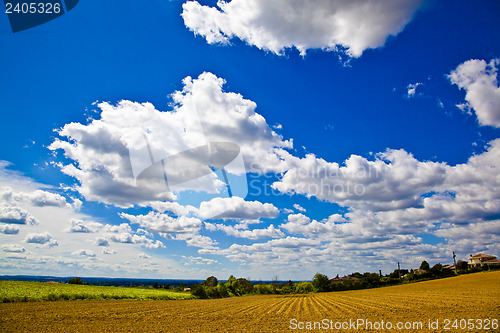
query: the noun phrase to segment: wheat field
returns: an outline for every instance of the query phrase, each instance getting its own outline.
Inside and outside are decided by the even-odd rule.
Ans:
[[[0,304],[0,332],[220,332],[372,332],[389,331],[413,332],[499,332],[498,321],[500,313],[500,271],[460,276],[438,280],[367,290],[296,295],[265,295],[206,300],[139,301],[127,300],[38,302],[32,303],[14,303]]]

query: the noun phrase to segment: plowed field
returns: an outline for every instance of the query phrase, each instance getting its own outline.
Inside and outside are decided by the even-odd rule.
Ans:
[[[253,296],[211,300],[131,301],[71,301],[0,304],[0,332],[7,332],[176,332],[279,332],[300,331],[355,332],[384,331],[389,332],[388,325],[392,325],[392,330],[402,332],[499,332],[498,321],[500,314],[500,272],[488,272],[399,286],[359,291],[277,296]],[[429,321],[439,326],[429,329]],[[397,329],[398,322],[402,324],[402,329]],[[356,328],[351,323],[359,324]],[[368,323],[372,324],[371,330]]]

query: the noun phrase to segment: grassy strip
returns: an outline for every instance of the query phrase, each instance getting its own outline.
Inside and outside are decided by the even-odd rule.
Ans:
[[[162,289],[153,289],[129,287],[118,287],[79,285],[39,282],[15,281],[0,281],[0,302],[26,302],[49,301],[74,300],[116,300],[120,299],[143,300],[166,300],[189,299],[194,298],[190,293],[178,292]]]

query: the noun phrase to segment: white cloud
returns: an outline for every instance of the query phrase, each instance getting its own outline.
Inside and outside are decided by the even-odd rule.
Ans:
[[[218,263],[218,261],[216,260],[206,258],[190,256],[181,256],[185,259],[198,265],[212,265]]]
[[[7,224],[8,225],[1,225],[0,223],[0,233],[11,235],[15,235],[19,233],[19,227],[15,225],[11,225]]]
[[[25,194],[26,196],[25,200],[29,200],[33,205],[38,206],[53,206],[62,207],[66,205],[66,199],[58,194],[52,193],[45,191],[39,190],[29,193]]]
[[[111,254],[116,254],[116,251],[115,250],[111,250],[105,247],[105,248],[102,249],[102,254],[108,255]]]
[[[100,246],[107,246],[109,245],[109,241],[105,238],[101,237],[97,237],[95,241],[95,245]]]
[[[212,239],[210,237],[192,233],[185,233],[175,234],[175,236],[171,236],[167,234],[161,233],[160,235],[167,238],[172,238],[172,239],[185,241],[188,246],[198,247],[204,249],[215,249],[218,243]]]
[[[69,227],[65,230],[68,232],[77,233],[94,233],[100,228],[104,225],[101,224],[96,222],[86,222],[82,220],[72,219],[71,219],[69,223]]]
[[[237,219],[247,219],[270,218],[276,217],[279,213],[279,209],[269,203],[262,203],[258,201],[246,201],[239,197],[234,196],[230,198],[215,198],[210,201],[201,203],[200,208],[200,215],[205,218]]]
[[[0,206],[0,222],[4,223],[15,224],[24,224],[33,225],[38,224],[37,219],[31,215],[25,210],[22,208],[14,206]]]
[[[486,152],[471,157],[466,163],[453,166],[445,165],[445,172],[443,181],[430,188],[418,206],[399,207],[378,211],[362,208],[352,208],[343,216],[335,214],[322,221],[313,220],[301,213],[289,215],[287,222],[279,226],[281,230],[297,235],[319,240],[326,246],[325,251],[317,248],[309,253],[315,257],[308,260],[328,260],[327,249],[337,256],[344,251],[353,259],[358,260],[366,268],[367,263],[365,259],[369,257],[381,261],[392,258],[398,260],[402,255],[415,261],[433,258],[437,261],[442,257],[447,258],[446,253],[459,250],[462,256],[481,251],[495,253],[499,250],[498,241],[500,236],[498,217],[500,213],[500,179],[497,174],[500,167],[500,139],[491,142]],[[436,246],[427,244],[419,237],[413,235],[432,234],[443,238],[442,243]],[[274,260],[272,256],[251,256],[246,259],[262,264],[267,260]],[[241,253],[232,255],[242,257]],[[229,251],[222,254],[229,255]],[[306,258],[306,254],[301,255]]]
[[[500,179],[497,174],[500,167],[500,138],[491,142],[486,152],[471,157],[466,163],[453,166],[423,162],[417,162],[410,155],[400,154],[407,157],[406,163],[396,166],[400,161],[370,180],[364,176],[357,179],[362,184],[368,187],[358,203],[347,195],[340,192],[329,197],[331,201],[347,205],[352,208],[344,217],[332,215],[327,221],[315,221],[302,214],[293,214],[288,216],[288,223],[279,227],[290,232],[311,237],[321,236],[346,238],[351,237],[350,241],[364,240],[390,237],[397,234],[417,234],[431,230],[444,221],[453,225],[459,225],[469,223],[490,224],[489,220],[500,213]],[[367,195],[372,191],[369,187],[380,182],[384,185],[379,190],[379,197]],[[408,197],[413,198],[410,205],[402,205],[393,203]],[[384,191],[392,188],[395,196],[384,198]],[[338,172],[335,177],[344,178],[348,176],[348,172]],[[316,192],[303,192],[307,195],[316,195]],[[325,171],[321,175],[329,175]],[[413,184],[412,188],[406,186]],[[329,198],[324,196],[320,199]],[[402,170],[404,164],[406,169]],[[378,170],[383,170],[386,166]]]
[[[11,164],[0,160],[0,208],[8,207],[9,217],[12,211],[25,213],[37,220],[39,224],[18,224],[25,222],[17,217],[16,224],[0,222],[0,270],[5,274],[47,275],[47,273],[62,276],[89,275],[117,277],[123,276],[140,277],[149,276],[160,277],[170,273],[179,276],[191,276],[196,273],[185,268],[167,255],[150,255],[159,264],[142,266],[144,262],[137,258],[137,253],[147,248],[159,248],[164,247],[163,243],[152,239],[151,234],[140,229],[135,232],[127,222],[120,225],[102,224],[94,222],[98,218],[75,211],[73,204],[58,205],[38,204],[42,201],[31,200],[30,194],[51,187],[38,183],[16,171],[5,169]],[[25,248],[25,252],[7,252],[2,250],[2,244],[21,244]],[[109,242],[112,235],[120,236],[124,233],[130,234],[133,243]],[[94,253],[95,257],[70,255],[71,253],[85,249]],[[94,233],[76,232],[67,232],[67,228],[72,226],[79,227],[81,232],[86,228]],[[127,241],[127,236],[120,239]]]
[[[152,257],[144,253],[140,253],[139,256],[139,258],[144,259],[149,259]]]
[[[151,212],[146,215],[134,215],[123,213],[120,214],[121,217],[129,220],[133,224],[137,224],[149,231],[156,233],[171,233],[175,234],[180,233],[196,233],[202,227],[202,222],[197,218],[183,216],[179,217],[174,217],[164,214],[153,212]]]
[[[169,210],[177,207],[161,207],[157,202],[173,200],[176,196],[165,187],[164,172],[170,185],[177,191],[190,190],[215,193],[225,189],[225,183],[201,161],[208,142],[221,142],[227,145],[210,146],[211,152],[222,159],[236,156],[233,162],[228,163],[224,168],[230,179],[245,174],[245,168],[257,173],[280,172],[287,168],[280,155],[283,149],[292,147],[292,141],[285,141],[268,126],[264,117],[255,112],[256,104],[238,94],[223,91],[224,80],[210,73],[203,73],[196,79],[188,77],[183,80],[184,88],[171,94],[175,104],[172,111],[161,112],[148,103],[141,104],[123,100],[115,106],[100,102],[100,119],[96,119],[87,124],[69,123],[57,132],[61,136],[48,147],[55,151],[60,149],[74,164],[58,164],[64,173],[78,179],[79,185],[75,188],[87,199],[128,208],[133,205],[154,205]],[[153,162],[167,158],[160,179],[146,173],[136,182],[135,175]],[[239,148],[243,160],[235,149]],[[154,168],[146,172],[154,173]]]
[[[150,248],[165,248],[164,244],[160,241],[156,240],[156,241],[146,237],[147,236],[127,233],[123,233],[119,234],[113,234],[110,238],[113,242],[129,244],[139,244],[145,247]]]
[[[0,189],[0,197],[4,201],[27,203],[35,206],[42,207],[49,206],[64,207],[66,204],[66,199],[62,196],[58,194],[42,190],[36,190],[29,192],[18,191],[14,191],[11,187],[7,186],[2,186]]]
[[[493,59],[488,63],[484,60],[473,59],[460,64],[456,69],[452,71],[448,77],[452,84],[456,84],[459,88],[466,91],[465,100],[468,102],[457,105],[462,111],[469,112],[471,108],[475,111],[479,124],[485,126],[492,126],[500,129],[500,87],[498,86],[497,71],[497,67],[500,63],[500,59]]]
[[[183,4],[183,17],[185,25],[196,34],[205,37],[208,43],[228,44],[231,38],[237,37],[250,45],[282,55],[285,49],[295,47],[303,56],[308,49],[320,49],[331,51],[344,49],[349,56],[358,57],[367,49],[380,47],[384,45],[388,37],[398,35],[411,19],[422,1],[418,0],[387,0],[383,1],[367,0],[302,0],[298,1],[282,0],[233,0],[229,2],[221,1],[217,3],[218,8],[200,5],[197,1],[189,1]]]
[[[80,250],[75,251],[71,253],[72,255],[77,256],[95,257],[96,257],[95,253],[93,251],[84,249],[80,249]]]
[[[103,230],[106,232],[111,233],[128,233],[132,232],[132,230],[131,226],[127,223],[123,223],[119,225],[113,225],[107,224],[105,225]]]
[[[272,225],[264,229],[258,229],[248,230],[246,225],[243,227],[226,225],[222,224],[213,224],[205,223],[205,226],[212,230],[220,230],[228,235],[240,238],[254,239],[271,238],[280,238],[285,237],[284,233]]]
[[[17,253],[22,253],[26,252],[26,249],[20,245],[16,244],[5,244],[1,246],[1,247],[4,252]]]
[[[296,249],[304,247],[316,246],[320,245],[320,241],[311,239],[304,238],[292,237],[289,236],[284,238],[270,240],[265,243],[254,243],[251,245],[245,245],[235,244],[231,245],[228,249],[224,250],[216,250],[212,251],[208,250],[200,250],[199,253],[217,253],[222,254],[233,253],[241,251],[242,252],[268,252],[272,247],[277,248]]]
[[[415,96],[416,95],[416,91],[418,87],[423,85],[423,83],[422,83],[416,82],[418,83],[410,84],[407,87],[407,97],[410,98]]]
[[[351,155],[341,167],[336,163],[331,163],[310,154],[301,159],[289,156],[286,160],[289,162],[290,168],[279,181],[272,184],[273,188],[283,193],[293,193],[302,194],[308,197],[314,196],[319,199],[337,203],[343,206],[376,210],[385,210],[416,206],[421,204],[421,195],[440,185],[444,182],[446,169],[444,163],[418,161],[409,153],[403,150],[393,150],[389,149],[385,152],[377,154],[373,161],[367,159],[357,155]]]
[[[192,206],[188,205],[182,205],[176,202],[163,202],[158,201],[154,202],[151,202],[147,204],[156,211],[160,213],[170,212],[178,216],[198,215],[198,209]]]
[[[335,223],[338,222],[344,222],[345,220],[343,217],[337,214],[333,215],[325,221],[319,222],[315,220],[311,221],[311,219],[301,213],[297,214],[292,214],[287,217],[288,222],[279,227],[282,228],[293,234],[300,234],[304,235],[308,237],[317,238],[322,236],[330,239],[335,231],[336,226]]]
[[[306,209],[299,205],[299,204],[295,204],[293,205],[294,209],[295,209],[300,212],[306,212]]]
[[[48,232],[44,232],[42,233],[29,233],[26,237],[24,241],[24,242],[28,243],[43,244],[48,244],[49,247],[58,246],[58,242],[54,239],[53,239],[51,234]]]

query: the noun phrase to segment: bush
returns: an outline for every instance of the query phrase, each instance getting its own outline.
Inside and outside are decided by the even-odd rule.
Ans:
[[[290,279],[287,283],[283,284],[283,286],[279,289],[280,294],[290,294],[294,292],[294,288],[293,284],[291,280]],[[276,292],[276,290],[272,290],[275,292]]]
[[[274,289],[272,285],[270,284],[259,283],[259,284],[254,285],[254,292],[257,294],[273,294],[275,290]]]
[[[302,294],[314,292],[316,291],[313,284],[310,282],[299,282],[294,284],[295,289],[295,293],[299,293]]]

